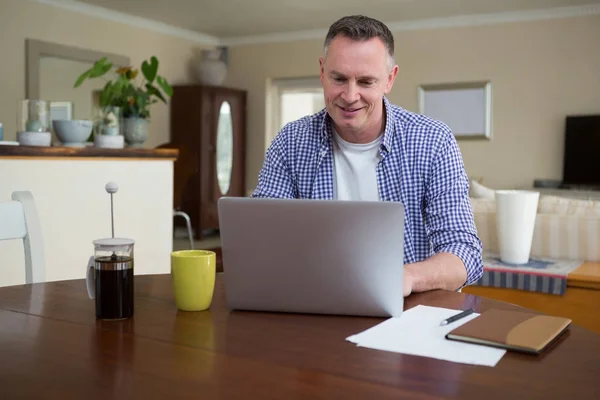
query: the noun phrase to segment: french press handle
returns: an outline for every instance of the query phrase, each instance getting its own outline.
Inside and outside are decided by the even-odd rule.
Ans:
[[[95,260],[95,256],[91,256],[88,262],[86,273],[86,284],[88,295],[90,299],[95,299],[94,275]]]

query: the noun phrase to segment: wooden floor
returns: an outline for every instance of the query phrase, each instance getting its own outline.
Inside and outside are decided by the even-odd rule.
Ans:
[[[220,247],[220,239],[217,235],[205,238],[199,241],[194,241],[194,249],[208,249],[218,247]],[[190,249],[189,239],[185,238],[175,238],[173,241],[173,250],[175,251],[182,250],[186,250]]]

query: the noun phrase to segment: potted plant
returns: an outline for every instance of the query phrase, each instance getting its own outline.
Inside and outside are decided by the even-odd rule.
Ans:
[[[165,78],[157,74],[160,61],[153,55],[149,60],[144,60],[141,65],[141,77],[138,70],[130,66],[115,68],[115,78],[107,80],[101,92],[99,102],[101,107],[106,113],[111,112],[122,117],[123,121],[123,133],[128,144],[133,147],[141,147],[147,138],[148,134],[148,124],[150,117],[150,106],[160,101],[166,104],[166,97],[172,97],[173,89]],[[105,76],[113,68],[113,64],[104,56],[99,60],[88,70],[82,73],[75,82],[74,87],[78,87],[87,79],[92,79]]]

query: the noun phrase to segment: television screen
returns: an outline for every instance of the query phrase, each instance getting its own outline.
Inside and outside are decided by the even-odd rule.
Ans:
[[[563,175],[563,185],[600,186],[600,115],[590,115],[586,116],[569,116],[566,118],[564,150]]]

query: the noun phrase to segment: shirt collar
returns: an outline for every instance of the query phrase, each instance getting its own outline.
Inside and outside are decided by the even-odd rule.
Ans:
[[[384,95],[383,100],[384,110],[385,120],[386,118],[385,129],[383,135],[382,145],[385,151],[388,152],[391,150],[394,136],[395,132],[395,127],[394,120],[391,114],[392,114],[391,105],[388,99]],[[333,136],[332,122],[331,118],[326,110],[323,115],[322,128],[321,130],[322,134],[322,143],[326,143]]]
[[[392,115],[392,108],[390,103],[388,99],[384,95],[383,99],[385,115],[386,120],[385,127],[382,144],[386,152],[390,152],[392,148],[393,138],[394,140],[394,135],[396,131],[395,123],[394,119]]]

